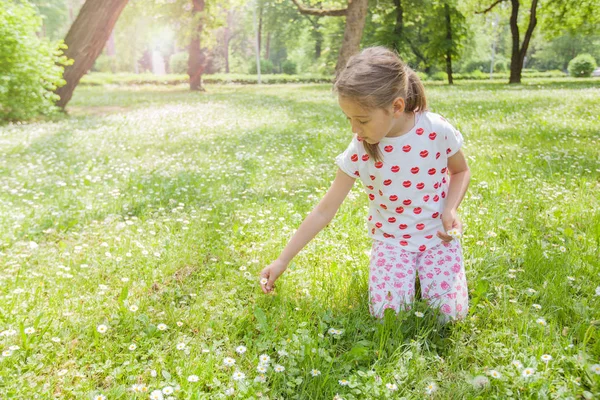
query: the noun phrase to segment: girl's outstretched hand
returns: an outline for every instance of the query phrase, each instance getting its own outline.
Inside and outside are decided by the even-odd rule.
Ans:
[[[287,268],[287,264],[277,259],[268,266],[263,269],[260,273],[261,281],[261,288],[265,294],[272,292],[274,287],[275,282],[278,278]]]
[[[455,210],[444,210],[441,217],[443,226],[445,232],[437,231],[437,236],[445,242],[449,242],[455,238],[459,238],[462,234],[462,223]]]

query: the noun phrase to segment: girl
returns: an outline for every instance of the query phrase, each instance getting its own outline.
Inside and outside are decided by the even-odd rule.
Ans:
[[[350,122],[354,135],[347,149],[335,158],[338,169],[335,179],[325,196],[303,222],[277,260],[260,272],[263,293],[272,292],[276,280],[285,270],[292,259],[309,241],[331,221],[357,178],[361,180],[369,199],[368,230],[372,243],[369,272],[369,310],[374,317],[382,318],[385,309],[409,309],[415,294],[415,282],[418,275],[423,298],[431,305],[440,309],[443,321],[464,318],[468,311],[468,295],[461,246],[457,239],[463,227],[456,212],[470,182],[470,172],[461,148],[463,140],[461,133],[442,117],[427,110],[424,88],[418,77],[394,52],[382,47],[371,47],[350,58],[344,70],[340,71],[334,85],[340,107]]]

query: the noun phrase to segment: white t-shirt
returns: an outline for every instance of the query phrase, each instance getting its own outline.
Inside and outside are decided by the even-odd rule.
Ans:
[[[336,157],[336,163],[342,171],[354,178],[359,177],[363,183],[370,202],[368,221],[369,235],[374,239],[396,244],[411,252],[422,252],[439,244],[441,240],[436,234],[438,230],[444,232],[441,215],[448,192],[449,178],[447,167],[447,159],[459,150],[463,142],[462,134],[457,130],[439,114],[426,111],[415,114],[415,126],[407,133],[398,137],[384,137],[378,144],[384,160],[376,164],[366,152],[361,140],[355,135],[346,150]]]

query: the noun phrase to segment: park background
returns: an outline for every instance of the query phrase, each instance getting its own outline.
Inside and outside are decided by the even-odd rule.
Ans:
[[[142,399],[262,398],[283,399],[477,398],[590,399],[600,396],[600,164],[600,96],[597,63],[600,58],[600,9],[594,1],[521,0],[477,2],[468,0],[291,1],[114,0],[6,0],[0,5],[0,392],[5,398]],[[368,243],[365,223],[368,201],[357,183],[333,220],[296,258],[279,281],[275,295],[265,296],[259,288],[258,272],[276,258],[300,223],[324,195],[335,175],[334,157],[346,148],[352,133],[331,92],[331,80],[350,55],[371,44],[394,48],[424,81],[431,110],[447,117],[463,134],[473,181],[459,211],[466,227],[463,236],[471,310],[465,322],[440,327],[424,303],[379,324],[370,317],[367,306]]]

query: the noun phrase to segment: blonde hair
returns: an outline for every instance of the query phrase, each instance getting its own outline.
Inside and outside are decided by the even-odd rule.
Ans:
[[[350,58],[345,66],[337,75],[334,82],[333,91],[344,97],[351,99],[367,110],[384,109],[392,105],[395,98],[400,97],[405,100],[405,111],[412,112],[423,111],[427,109],[426,97],[423,85],[417,74],[406,64],[402,60],[396,52],[381,46],[367,48]],[[382,157],[378,144],[369,144],[362,140],[364,147],[369,156],[376,161],[381,161]]]

